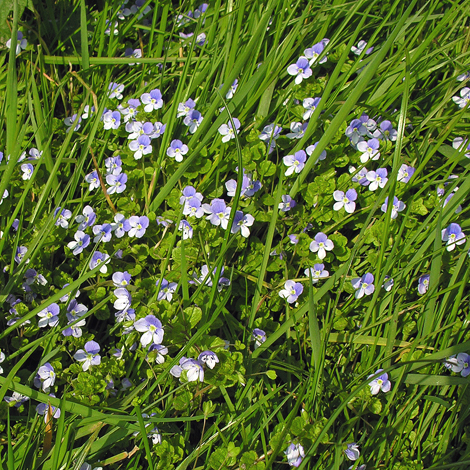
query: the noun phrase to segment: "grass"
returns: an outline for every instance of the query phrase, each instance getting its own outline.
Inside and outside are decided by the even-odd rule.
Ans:
[[[1,400],[0,465],[2,469],[85,469],[84,463],[111,469],[240,469],[287,468],[286,450],[291,443],[304,447],[299,469],[381,468],[390,469],[462,469],[468,467],[468,379],[443,367],[446,357],[469,352],[469,240],[448,252],[441,232],[455,222],[468,234],[469,161],[466,149],[452,147],[453,138],[469,136],[468,106],[460,109],[453,100],[469,82],[456,80],[469,64],[468,1],[357,2],[215,1],[197,19],[191,14],[199,5],[146,2],[128,16],[118,1],[81,2],[9,2],[0,12],[7,19],[9,37],[22,30],[29,44],[18,56],[15,44],[0,51],[0,147],[4,155],[0,168],[0,194],[9,191],[0,206],[1,299],[3,306],[1,399],[16,392],[30,399],[18,406]],[[164,134],[152,140],[152,152],[135,160],[123,124],[116,130],[103,130],[102,113],[158,87],[165,105],[149,114],[138,108],[142,120],[166,124]],[[232,209],[226,226],[231,227],[237,210],[256,218],[248,239],[211,224],[206,218],[190,219],[194,237],[183,240],[177,226],[186,216],[179,201],[183,187],[190,185],[203,194],[205,203],[222,198]],[[88,204],[95,209],[98,224],[112,223],[116,213],[149,217],[149,226],[143,238],[121,237],[94,244],[92,228],[85,229],[93,241],[76,257],[67,246],[77,229],[74,219]],[[167,353],[162,364],[144,347],[131,319],[119,324],[115,318],[113,272],[128,271],[133,277],[128,288],[137,320],[153,314],[162,322]],[[352,120],[365,113],[376,121],[388,119],[397,131],[396,141],[380,141],[381,160],[364,163],[344,133]],[[170,373],[186,358],[196,359],[205,350],[215,351],[220,361],[212,370],[204,366],[204,381],[189,382],[185,371],[180,381]],[[297,85],[286,69],[322,38],[330,39],[308,78]],[[61,297],[78,293],[84,312],[81,337],[64,336],[71,301],[60,302]],[[120,154],[128,185],[123,193],[110,193],[104,160]],[[363,169],[388,168],[388,182],[374,192],[350,179]],[[322,98],[299,139],[286,138],[291,123],[303,121],[302,101],[309,96]],[[84,371],[73,355],[91,339],[100,344],[101,364]],[[317,142],[302,171],[286,177],[282,158]],[[177,107],[191,97],[204,118],[195,132],[189,134]],[[355,212],[333,211],[333,192],[354,188],[358,194]],[[325,232],[336,246],[323,260],[308,249],[316,233]],[[37,314],[55,302],[62,307],[57,327],[38,328]],[[33,385],[37,371],[45,363],[52,364],[58,377],[50,391]],[[351,280],[368,272],[374,275],[375,292],[357,299]],[[369,384],[379,368],[388,373],[392,390],[371,396]],[[303,293],[291,305],[278,295],[287,279],[302,283]],[[258,135],[271,123],[283,128],[273,153]],[[242,123],[236,139],[222,144],[218,128],[236,118]],[[190,147],[181,164],[168,157],[166,150],[175,138]],[[35,408],[38,402],[61,408],[61,417],[46,424]],[[243,169],[263,186],[252,198],[242,195]],[[33,296],[22,287],[28,268],[44,275],[48,285],[31,284]],[[64,118],[83,114],[86,105],[95,109],[76,130],[67,131]],[[166,279],[178,285],[170,301],[161,299],[155,284]],[[321,262],[330,274],[317,283],[303,270]],[[106,272],[89,266],[96,251],[111,256]],[[57,225],[56,206],[72,211],[67,230]],[[396,181],[402,163],[416,168],[408,184]],[[91,192],[84,176],[98,169],[103,183]],[[362,454],[356,462],[349,462],[343,450],[354,441]],[[107,97],[111,82],[125,85],[122,101]],[[252,337],[254,327],[266,331],[266,341],[256,349]],[[288,213],[277,208],[285,194],[298,204]],[[227,197],[225,183],[231,178],[239,182],[234,198]],[[373,52],[351,53],[358,40],[366,40]],[[21,160],[33,146],[43,153],[37,161]],[[429,273],[429,289],[419,296],[418,279]],[[407,206],[392,220],[393,196]],[[125,48],[141,48],[142,58],[124,58]],[[21,164],[34,164],[32,179],[23,179]],[[209,274],[201,283],[189,284],[206,264]],[[395,281],[391,291],[380,288],[388,275]],[[15,261],[18,246],[28,248],[21,263]],[[226,95],[236,79],[239,85],[231,100]],[[155,445],[149,432],[157,426],[160,437]],[[229,280],[224,288],[217,283],[221,275]],[[295,234],[300,241],[294,246],[287,236]],[[122,357],[113,356],[114,347],[123,351]],[[22,301],[12,306],[11,295]]]

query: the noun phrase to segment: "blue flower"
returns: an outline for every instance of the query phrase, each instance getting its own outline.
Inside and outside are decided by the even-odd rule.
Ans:
[[[118,287],[125,287],[130,284],[131,278],[131,276],[127,271],[123,272],[117,271],[119,272],[115,272],[112,276],[112,280],[115,286]]]
[[[380,144],[379,140],[375,138],[366,141],[362,141],[357,143],[357,147],[358,151],[362,152],[360,160],[364,165],[369,159],[374,160],[378,160],[380,156],[380,152],[378,151]]]
[[[385,120],[380,123],[379,129],[376,129],[376,130],[373,135],[375,137],[383,140],[396,141],[397,137],[397,130],[394,129],[392,124],[389,120]]]
[[[289,75],[295,76],[295,83],[298,85],[305,79],[310,77],[313,73],[310,67],[309,61],[307,57],[301,56],[296,63],[288,66],[287,71]]]
[[[128,177],[125,173],[122,173],[117,175],[111,174],[106,176],[106,181],[109,186],[107,189],[108,194],[113,194],[115,193],[120,194],[126,189],[126,185]]]
[[[250,235],[250,231],[248,227],[252,226],[255,220],[253,216],[249,214],[245,214],[241,211],[236,211],[234,219],[231,230],[231,233],[238,233],[239,230],[242,236],[246,238]]]
[[[149,220],[147,216],[133,216],[129,218],[129,223],[131,228],[128,233],[129,237],[134,237],[141,238],[145,233],[149,225]]]
[[[259,137],[264,142],[268,143],[269,147],[269,154],[273,151],[276,145],[275,141],[276,141],[282,130],[282,128],[278,126],[273,123],[268,125],[264,127]]]
[[[238,85],[238,79],[235,79],[233,83],[226,94],[226,98],[227,100],[232,98],[237,89]]]
[[[286,451],[283,452],[286,454],[287,461],[289,465],[295,467],[299,467],[302,461],[305,456],[304,447],[299,443],[295,444],[291,443],[288,447]]]
[[[397,181],[404,183],[408,183],[415,171],[415,168],[407,165],[406,164],[402,164],[399,169],[397,176]]]
[[[45,393],[48,393],[50,388],[55,384],[56,374],[52,365],[47,361],[43,366],[39,367],[39,369],[34,381],[35,386],[42,389]]]
[[[199,363],[205,364],[211,369],[213,369],[218,362],[219,364],[219,360],[217,356],[214,352],[207,350],[199,354],[198,359]]]
[[[61,416],[61,412],[60,408],[53,406],[48,403],[41,403],[36,406],[36,412],[40,415],[44,415],[44,421],[47,425],[48,421],[48,417],[49,413],[51,414],[53,418],[57,419]],[[52,393],[48,395],[55,398],[55,394]]]
[[[465,235],[462,231],[460,226],[455,223],[451,223],[447,228],[442,230],[441,235],[442,233],[442,241],[447,242],[447,248],[446,248],[449,252],[454,250],[456,245],[460,245],[465,243]]]
[[[145,93],[141,95],[141,100],[144,105],[144,111],[148,113],[152,112],[153,110],[157,110],[163,107],[163,102],[162,95],[159,89],[155,89],[150,91],[150,93]]]
[[[90,270],[94,269],[96,267],[101,264],[103,264],[102,265],[99,271],[103,274],[107,272],[107,268],[106,264],[108,264],[111,260],[108,254],[102,253],[98,251],[94,251],[96,252],[92,255],[92,259],[90,261],[89,266]]]
[[[27,46],[27,41],[24,37],[23,39],[23,34],[21,31],[17,31],[17,39],[15,51],[17,56],[18,55],[20,54],[22,50],[25,50]],[[11,45],[11,38],[7,40],[5,44],[8,49],[10,49]]]
[[[318,106],[321,100],[321,98],[317,97],[313,98],[307,98],[303,100],[302,105],[306,111],[303,115],[303,119],[306,120],[310,119],[315,110]]]
[[[189,150],[187,145],[182,143],[183,142],[177,139],[171,142],[170,146],[166,151],[167,156],[174,158],[177,162],[181,162],[183,159],[183,157],[188,151]]]
[[[43,328],[47,326],[54,327],[59,324],[59,316],[60,308],[57,303],[53,303],[49,305],[49,306],[37,313],[37,316],[41,318],[38,322],[39,328]]]
[[[189,217],[195,217],[199,218],[203,217],[204,213],[201,202],[199,199],[195,198],[191,198],[190,200],[185,203],[183,210],[183,215],[187,215]]]
[[[119,213],[115,214],[114,219],[115,223],[112,223],[111,226],[112,230],[117,238],[122,238],[131,228],[129,221],[125,219],[124,215],[123,215]]]
[[[370,295],[374,292],[375,288],[374,283],[374,277],[371,273],[367,273],[360,278],[353,278],[351,282],[354,289],[356,289],[355,298],[357,299],[361,298],[365,295]]]
[[[196,104],[191,98],[184,103],[179,103],[177,111],[177,117],[185,117],[195,108]]]
[[[72,216],[72,212],[69,210],[65,209],[61,210],[61,207],[57,207],[54,211],[54,217],[56,217],[60,210],[60,213],[55,223],[56,226],[60,226],[63,228],[68,228],[69,223],[68,220]]]
[[[173,366],[170,371],[173,376],[178,378],[181,377],[182,372],[186,370],[186,377],[189,382],[197,381],[204,382],[204,370],[199,362],[195,359],[187,358],[183,356],[180,360],[178,365]]]
[[[391,383],[388,378],[388,374],[384,373],[369,383],[371,394],[374,395],[378,394],[381,389],[385,393],[391,391]],[[370,378],[383,370],[379,369],[373,374],[367,377]]]
[[[177,286],[177,283],[168,281],[164,278],[163,277],[160,287],[159,284],[159,280],[156,281],[156,287],[159,287],[159,291],[158,293],[157,300],[161,301],[162,300],[166,300],[171,303],[172,297],[173,295],[176,290]]]
[[[252,337],[255,342],[255,349],[257,349],[260,345],[266,341],[267,337],[266,338],[266,333],[262,330],[258,328],[256,328],[253,330]]]
[[[157,344],[161,344],[163,340],[164,332],[161,322],[153,315],[147,315],[147,316],[136,321],[134,324],[135,329],[139,332],[144,333],[141,338],[141,343],[144,348],[151,343]]]
[[[429,285],[430,276],[431,275],[427,274],[420,277],[418,283],[418,290],[419,294],[423,295],[424,294],[427,292]]]
[[[80,362],[83,362],[82,366],[82,370],[86,371],[92,366],[99,365],[101,362],[101,356],[99,355],[100,347],[98,343],[92,340],[87,342],[84,346],[85,350],[79,349],[74,355],[74,359]]]
[[[111,82],[108,87],[109,92],[108,95],[110,99],[116,98],[120,101],[123,97],[122,93],[124,90],[124,85],[112,82]],[[117,31],[114,33],[117,34]]]
[[[74,256],[80,254],[83,250],[85,248],[89,245],[90,241],[90,236],[86,234],[82,231],[78,230],[74,235],[75,241],[72,241],[67,244],[68,248],[73,251],[72,252]]]
[[[89,192],[100,187],[100,182],[98,174],[96,170],[86,175],[85,180],[86,182],[90,184],[89,188]]]
[[[324,264],[315,264],[313,268],[309,268],[305,269],[304,273],[306,277],[310,277],[310,273],[312,277],[312,284],[316,283],[321,279],[329,276],[329,272],[328,271],[324,269]]]
[[[299,139],[303,137],[306,130],[308,126],[308,122],[301,123],[299,122],[294,122],[290,124],[290,128],[292,132],[287,134],[286,137],[290,139]]]
[[[114,129],[118,129],[120,125],[121,115],[120,111],[115,110],[117,111],[107,111],[107,112],[103,114],[103,118],[104,128],[105,130]]]
[[[391,219],[395,219],[398,215],[398,211],[399,212],[403,211],[406,207],[406,205],[395,196],[393,200],[393,204],[391,214]],[[388,202],[388,198],[387,196],[384,203],[381,207],[382,212],[386,213],[387,212]]]
[[[191,225],[188,221],[184,220],[181,220],[178,229],[182,234],[182,238],[183,240],[190,239],[193,237],[193,229]]]
[[[21,165],[21,169],[23,172],[22,178],[23,180],[27,180],[31,179],[34,169],[33,165],[31,164],[23,164]]]
[[[188,113],[184,119],[184,124],[189,127],[189,133],[194,134],[201,123],[203,119],[203,118],[200,112],[194,109],[193,109],[188,112]]]
[[[219,127],[218,132],[223,136],[222,138],[222,142],[225,143],[229,141],[230,140],[235,138],[235,133],[239,134],[240,122],[237,118],[233,118],[233,121],[235,125],[235,130],[233,129],[231,120],[229,120],[227,124],[223,124]]]
[[[350,443],[344,451],[345,454],[348,459],[354,461],[358,459],[360,455],[360,450],[359,452],[358,444],[354,443]]]
[[[326,46],[329,42],[329,38],[325,38],[310,48],[304,50],[304,54],[310,61],[310,65],[314,65],[323,51]],[[324,64],[327,60],[326,54],[322,59],[317,62],[320,64]]]
[[[295,172],[295,173],[299,174],[305,165],[306,158],[306,154],[304,150],[299,150],[293,155],[288,155],[283,158],[283,163],[288,167],[285,173],[286,176],[288,176]]]
[[[230,217],[231,208],[226,206],[225,200],[216,198],[210,204],[203,204],[203,209],[205,213],[210,214],[205,218],[210,221],[212,225],[221,226],[224,230],[227,229],[228,222]]]
[[[334,248],[334,244],[324,233],[320,232],[315,235],[315,239],[310,244],[309,249],[314,253],[318,252],[318,256],[322,261],[326,256],[326,251],[330,251]]]
[[[334,191],[333,196],[334,200],[337,201],[332,208],[336,211],[339,211],[343,206],[347,213],[353,213],[355,209],[356,205],[357,193],[355,189],[349,189],[346,193],[338,190]]]
[[[93,240],[94,243],[98,243],[99,241],[106,242],[110,241],[112,236],[112,228],[110,224],[106,223],[107,224],[99,225],[95,225],[93,228],[93,232],[95,236]]]
[[[287,280],[284,285],[284,289],[279,292],[279,296],[286,299],[288,303],[295,303],[303,291],[303,286],[301,283],[290,280]]]
[[[130,150],[134,152],[134,159],[141,159],[143,155],[151,154],[152,150],[151,141],[149,137],[143,134],[138,137],[137,140],[132,140],[129,144]]]
[[[452,145],[454,149],[461,151],[461,150],[465,149],[466,153],[464,153],[464,154],[466,158],[470,158],[470,143],[468,139],[464,139],[461,137],[456,137],[453,141]]]
[[[286,212],[296,206],[296,202],[288,195],[282,195],[281,198],[282,202],[278,205],[279,210]]]
[[[92,207],[88,205],[83,208],[82,214],[84,215],[80,215],[76,216],[75,221],[80,224],[79,225],[76,230],[82,231],[86,229],[86,228],[94,225],[96,219],[96,215]]]
[[[387,169],[383,168],[380,168],[375,171],[369,171],[366,175],[366,179],[370,182],[369,186],[369,190],[374,191],[379,188],[384,188],[388,180],[387,176],[388,174]]]
[[[357,47],[352,45],[351,50],[354,54],[359,56],[363,52],[367,45],[367,42],[361,39],[357,45]],[[371,48],[367,49],[365,53],[368,54],[369,54],[372,52],[373,48],[372,46]]]
[[[470,88],[466,87],[465,87],[460,90],[460,97],[456,96],[455,96],[451,99],[462,109],[466,107],[470,102]]]

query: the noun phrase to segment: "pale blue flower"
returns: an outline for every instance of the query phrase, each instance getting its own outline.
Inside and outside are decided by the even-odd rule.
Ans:
[[[267,337],[266,338],[266,333],[262,330],[258,328],[256,328],[253,330],[252,337],[255,342],[255,349],[257,349],[260,345],[266,341]]]
[[[158,280],[156,281],[156,285],[159,289],[158,295],[157,296],[157,300],[161,301],[162,300],[166,300],[169,302],[171,302],[173,294],[175,293],[177,287],[177,283],[168,281],[164,278],[163,278],[161,284],[159,285],[160,281]]]
[[[290,124],[291,133],[286,134],[286,137],[290,139],[299,139],[303,137],[308,125],[308,122],[301,123],[299,122],[294,122]]]
[[[100,265],[102,265],[99,271],[103,274],[107,272],[107,268],[106,264],[107,264],[111,261],[110,257],[106,253],[102,253],[98,251],[94,251],[96,252],[92,255],[92,259],[90,261],[89,266],[90,270],[91,270]]]
[[[112,236],[112,228],[110,224],[106,223],[107,224],[93,226],[93,232],[95,236],[93,240],[94,243],[98,243],[99,241],[106,242],[110,241]]]
[[[183,356],[180,360],[178,365],[173,366],[170,371],[173,376],[179,378],[184,370],[186,371],[186,376],[188,381],[191,382],[199,380],[200,382],[204,382],[204,370],[201,365],[198,361],[190,358],[187,358]]]
[[[388,174],[387,169],[383,168],[380,168],[375,171],[369,171],[366,175],[366,179],[370,182],[369,187],[369,191],[374,191],[379,188],[384,188],[388,180],[387,176]]]
[[[86,182],[90,184],[89,188],[89,192],[100,187],[100,182],[98,174],[96,170],[86,175],[85,180]]]
[[[461,137],[456,137],[453,141],[452,145],[454,149],[461,151],[461,150],[465,149],[465,153],[464,154],[466,158],[470,158],[470,143],[468,139],[464,139]]]
[[[152,150],[151,141],[147,135],[140,135],[136,140],[132,140],[129,144],[130,150],[134,152],[134,159],[141,159],[143,155],[151,154]]]
[[[228,222],[230,217],[231,208],[226,206],[225,200],[216,198],[210,204],[203,204],[203,209],[205,213],[210,214],[205,218],[210,221],[212,225],[221,226],[224,230],[227,229]]]
[[[183,142],[177,139],[172,141],[170,145],[166,151],[167,156],[174,158],[177,162],[181,162],[183,159],[183,157],[188,151],[189,150],[187,145],[182,143]]]
[[[141,95],[141,100],[144,105],[144,111],[148,113],[153,112],[151,111],[157,110],[163,107],[163,102],[162,95],[159,89],[153,89],[149,93],[145,93]]]
[[[122,272],[118,271],[113,274],[112,277],[113,284],[117,287],[125,287],[130,284],[131,279],[131,275],[126,271]]]
[[[321,100],[321,98],[317,97],[313,98],[307,98],[303,100],[302,105],[306,111],[303,115],[303,119],[306,120],[310,119],[314,112],[318,106]]]
[[[455,223],[451,223],[447,228],[442,230],[441,233],[442,237],[442,241],[447,242],[447,246],[446,248],[449,252],[455,249],[456,245],[460,245],[465,243],[465,235],[462,231],[460,225]]]
[[[185,220],[181,220],[179,226],[178,230],[182,232],[182,238],[183,240],[190,239],[193,237],[193,229],[190,223],[189,222]],[[195,199],[193,200],[196,201],[200,203],[200,202]]]
[[[358,459],[360,455],[360,450],[359,452],[358,444],[354,443],[350,443],[344,451],[345,454],[348,459],[354,461]]]
[[[379,128],[374,132],[373,136],[380,139],[385,140],[396,141],[397,137],[397,130],[394,129],[390,121],[386,120],[385,120],[380,123]]]
[[[106,130],[113,129],[118,129],[120,125],[121,116],[120,112],[116,110],[117,111],[107,111],[103,116],[104,129]]]
[[[146,317],[138,320],[134,323],[135,330],[139,332],[144,333],[141,338],[141,343],[144,348],[151,343],[157,344],[161,344],[163,340],[164,332],[161,322],[153,315],[147,315]]]
[[[228,100],[232,98],[237,89],[238,85],[238,79],[235,79],[233,83],[226,94],[226,99]]]
[[[241,235],[246,238],[250,235],[250,231],[248,227],[252,226],[255,220],[253,216],[249,214],[245,214],[241,211],[236,211],[234,219],[231,230],[231,233],[238,233],[240,230]]]
[[[456,96],[455,96],[451,99],[462,109],[466,107],[470,102],[470,88],[466,87],[465,87],[460,90],[460,97]]]
[[[374,283],[374,277],[372,273],[367,273],[360,278],[353,278],[351,282],[354,289],[356,289],[355,298],[358,299],[362,298],[365,295],[370,295],[374,292],[375,288]]]
[[[41,318],[38,322],[39,328],[43,328],[47,326],[54,327],[59,324],[59,318],[60,308],[57,303],[52,303],[44,309],[37,313],[37,316]]]
[[[334,191],[333,196],[334,200],[337,201],[332,208],[336,211],[339,211],[343,206],[347,213],[353,213],[355,209],[356,205],[357,193],[355,189],[349,189],[346,193],[338,190]]]
[[[307,57],[301,56],[296,63],[288,66],[287,71],[289,75],[295,76],[295,82],[298,86],[304,79],[308,78],[312,75],[312,71],[310,67],[309,61]]]
[[[126,220],[123,214],[117,213],[114,217],[115,222],[111,224],[112,231],[113,231],[115,236],[118,238],[122,238],[126,232],[127,233],[131,229],[131,225],[127,219]]]
[[[240,122],[237,118],[233,118],[233,122],[235,125],[235,130],[233,129],[232,124],[232,120],[229,120],[227,124],[223,124],[219,127],[218,132],[223,136],[222,138],[222,142],[226,143],[230,140],[235,138],[235,133],[239,134]]]
[[[52,365],[48,362],[40,367],[34,381],[35,386],[42,389],[45,393],[48,393],[50,388],[54,385],[56,377],[55,371]]]
[[[311,145],[306,148],[306,152],[308,156],[311,156],[312,154],[319,142],[314,143],[316,144]],[[323,150],[315,162],[316,163],[318,163],[318,161],[321,161],[326,159],[327,154],[325,150]]]
[[[288,195],[282,195],[281,198],[282,202],[281,203],[280,202],[278,207],[280,211],[286,212],[295,207],[296,206],[296,202]]]
[[[391,383],[388,378],[388,374],[384,373],[370,382],[369,384],[372,396],[378,394],[381,389],[385,394],[391,390]],[[369,379],[384,369],[379,369],[373,374],[368,376]]]
[[[418,283],[418,293],[422,295],[426,293],[429,287],[430,276],[431,275],[427,274],[420,277]]]
[[[357,143],[357,147],[358,151],[362,152],[360,160],[364,165],[369,159],[374,160],[378,160],[380,156],[380,152],[378,151],[380,144],[379,140],[375,138],[366,141],[362,141]]]
[[[283,158],[283,163],[288,167],[285,173],[286,177],[294,173],[294,172],[298,174],[304,168],[306,160],[306,154],[304,150],[299,150],[293,155],[288,155]]]
[[[326,251],[331,251],[334,247],[334,243],[322,232],[320,232],[315,235],[315,239],[310,243],[309,249],[314,253],[318,252],[318,256],[322,261],[326,256]]]
[[[287,280],[284,285],[284,289],[279,292],[279,296],[286,299],[288,303],[295,303],[303,291],[303,286],[301,283],[290,280]]]
[[[310,278],[310,274],[311,274],[312,280],[312,284],[316,284],[320,279],[325,278],[329,276],[329,272],[328,271],[324,269],[324,264],[315,264],[313,268],[307,268],[304,272],[305,276]]]
[[[189,127],[189,133],[194,134],[201,123],[203,119],[203,118],[200,112],[194,109],[193,109],[188,112],[188,113],[184,119],[184,124]]]
[[[76,230],[83,231],[88,227],[89,227],[93,226],[96,220],[96,215],[92,207],[88,205],[83,208],[82,215],[80,215],[76,216],[75,220],[79,225]]]
[[[211,369],[213,369],[218,362],[219,364],[219,360],[217,356],[214,352],[207,350],[199,354],[198,359],[199,363],[205,364]]]
[[[116,175],[111,174],[106,176],[106,181],[109,186],[107,189],[108,194],[110,195],[115,193],[119,194],[123,192],[126,188],[127,178],[128,180],[127,176],[125,173],[123,173]]]
[[[351,50],[354,54],[359,56],[363,52],[367,45],[367,42],[361,39],[357,45],[357,47],[352,45]],[[372,53],[373,47],[371,47],[367,49],[365,53],[368,54]]]
[[[92,366],[99,365],[101,362],[101,356],[99,355],[100,347],[98,343],[92,340],[87,342],[84,346],[85,350],[79,349],[74,355],[74,359],[80,362],[83,362],[82,366],[82,370],[86,371]]]
[[[327,60],[327,54],[320,60],[318,60],[324,49],[329,42],[329,38],[325,38],[310,48],[304,50],[304,56],[308,59],[311,66],[315,64],[318,61],[319,64],[324,64]]]
[[[149,220],[147,216],[133,216],[129,218],[129,223],[131,227],[128,233],[129,237],[134,237],[141,238],[144,234],[149,225]]]
[[[286,454],[287,462],[290,466],[299,467],[302,461],[305,456],[304,447],[299,443],[296,444],[292,443],[287,447],[287,450],[283,452]]]
[[[50,412],[52,416],[52,417],[56,419],[60,418],[61,412],[60,408],[53,406],[48,403],[41,403],[36,406],[36,412],[40,415],[44,415],[44,421],[47,425],[48,421],[48,416]],[[52,397],[56,398],[55,397],[55,394],[52,393],[48,395]]]
[[[406,207],[406,205],[395,196],[393,200],[393,203],[391,215],[391,219],[395,219],[398,215],[398,211],[399,212],[403,211]],[[387,212],[388,202],[388,198],[387,196],[384,203],[381,207],[382,212],[386,213]]]
[[[23,171],[22,178],[23,180],[27,180],[31,179],[34,169],[33,165],[31,164],[22,164],[21,167],[22,173]]]
[[[124,91],[124,85],[112,82],[111,82],[108,87],[109,92],[108,93],[109,98],[111,99],[115,98],[119,100],[123,98],[122,92]]]
[[[21,51],[26,49],[27,45],[27,40],[23,37],[23,33],[21,31],[17,31],[17,40],[15,50],[17,57],[21,52]],[[11,45],[11,38],[7,40],[5,44],[8,49],[10,49]]]
[[[195,108],[196,104],[192,99],[188,99],[185,103],[179,103],[177,111],[177,117],[185,117]]]
[[[81,253],[85,247],[86,248],[89,245],[90,241],[90,236],[86,234],[83,231],[79,230],[74,234],[75,241],[72,241],[67,244],[68,248],[73,251],[72,252],[74,256],[75,256]]]
[[[399,169],[397,176],[397,181],[404,183],[408,183],[415,171],[415,168],[407,165],[406,164],[402,164]]]

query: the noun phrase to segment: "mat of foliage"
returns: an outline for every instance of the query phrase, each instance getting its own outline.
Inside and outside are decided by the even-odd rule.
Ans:
[[[0,387],[0,469],[263,469],[295,467],[303,469],[465,469],[470,463],[468,376],[470,372],[469,297],[469,205],[470,3],[444,0],[380,1],[231,0],[206,3],[137,1],[60,2],[5,1],[0,8],[0,236],[1,366]]]

